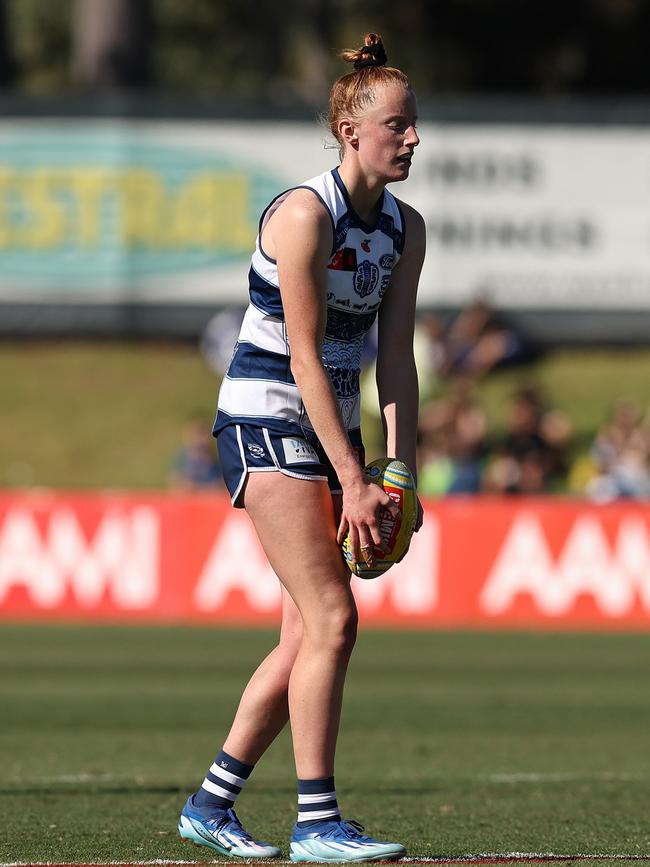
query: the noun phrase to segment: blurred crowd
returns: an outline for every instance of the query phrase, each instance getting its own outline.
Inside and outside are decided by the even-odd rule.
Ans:
[[[619,400],[585,452],[576,443],[570,414],[553,406],[535,383],[522,385],[506,398],[501,418],[493,421],[492,430],[478,395],[478,382],[496,367],[524,365],[535,357],[536,351],[527,339],[500,320],[484,301],[476,301],[446,324],[436,316],[426,316],[421,323],[421,331],[426,337],[426,351],[436,388],[421,408],[418,441],[419,491],[427,496],[485,493],[515,495],[520,494],[571,493],[604,502],[623,497],[650,498],[650,410],[645,412],[630,400]]]
[[[430,313],[419,319],[415,346],[419,362],[422,399],[418,435],[418,485],[421,495],[434,497],[483,493],[504,495],[560,493],[580,495],[602,503],[620,498],[650,498],[650,408],[643,408],[628,400],[620,398],[589,443],[578,442],[570,414],[554,406],[536,383],[528,381],[531,362],[538,354],[531,341],[494,312],[486,302],[478,300],[448,319]],[[225,490],[208,419],[197,416],[187,420],[178,452],[173,461],[169,481],[171,487],[187,491]],[[217,375],[222,375],[228,363],[242,316],[240,309],[227,309],[216,315],[205,330],[201,344],[202,355]],[[522,384],[504,396],[499,418],[489,418],[480,398],[480,384],[494,369],[518,366]],[[370,339],[364,363],[372,363],[375,347]]]

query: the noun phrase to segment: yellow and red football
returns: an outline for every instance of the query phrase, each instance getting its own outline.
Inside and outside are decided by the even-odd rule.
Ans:
[[[365,579],[375,578],[388,570],[391,566],[400,561],[408,549],[417,519],[417,498],[415,481],[407,466],[401,461],[391,458],[382,458],[369,463],[364,470],[366,477],[384,490],[400,510],[401,514],[396,520],[386,509],[380,509],[379,522],[379,530],[384,551],[374,547],[374,564],[368,565],[361,559],[354,563],[350,546],[349,536],[346,536],[342,546],[344,557],[349,568],[355,575]]]

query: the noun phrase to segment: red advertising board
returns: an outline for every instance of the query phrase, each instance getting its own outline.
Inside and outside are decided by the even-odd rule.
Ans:
[[[0,619],[123,620],[171,622],[274,623],[279,615],[279,584],[261,549],[247,515],[220,496],[117,493],[8,493],[0,494]],[[425,521],[405,559],[378,580],[352,579],[363,624],[415,626],[650,628],[650,505],[627,503],[604,506],[554,499],[459,498],[425,503]]]

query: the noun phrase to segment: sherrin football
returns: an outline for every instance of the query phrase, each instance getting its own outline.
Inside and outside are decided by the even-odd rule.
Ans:
[[[415,481],[407,466],[401,461],[391,458],[382,458],[372,462],[365,467],[364,471],[367,478],[382,488],[401,511],[401,516],[396,519],[385,509],[381,509],[379,515],[379,529],[385,554],[378,548],[374,548],[374,562],[372,566],[367,565],[361,558],[355,563],[352,559],[349,536],[346,536],[342,546],[344,556],[350,570],[356,575],[365,579],[374,578],[382,574],[402,558],[409,546],[414,530],[417,514],[417,499]]]

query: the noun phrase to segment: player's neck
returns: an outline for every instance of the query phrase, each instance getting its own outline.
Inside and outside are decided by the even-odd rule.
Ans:
[[[368,224],[373,224],[377,216],[377,206],[384,190],[385,185],[383,181],[377,178],[368,177],[360,171],[358,167],[344,161],[339,168],[339,174],[345,186],[352,205],[358,216]]]

